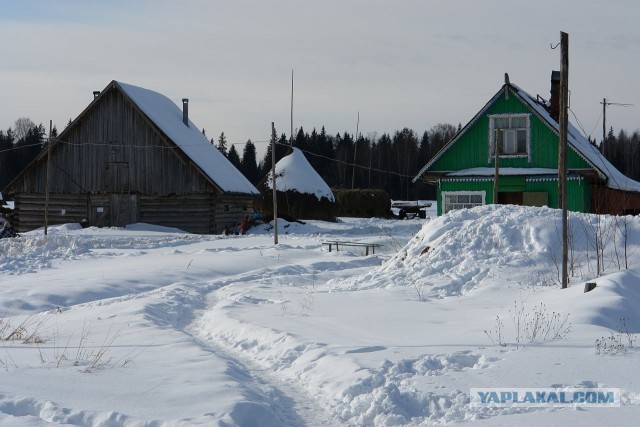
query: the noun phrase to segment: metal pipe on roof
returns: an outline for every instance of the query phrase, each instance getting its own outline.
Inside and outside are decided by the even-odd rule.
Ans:
[[[183,122],[188,128],[189,124],[188,111],[188,106],[189,100],[188,98],[184,98],[182,99],[183,107]]]

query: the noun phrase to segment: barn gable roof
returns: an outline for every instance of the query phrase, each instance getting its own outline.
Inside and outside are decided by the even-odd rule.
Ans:
[[[153,123],[200,168],[205,175],[211,179],[224,193],[234,193],[258,195],[260,193],[229,160],[217,150],[190,119],[189,126],[184,125],[182,110],[173,102],[162,94],[126,83],[114,81],[113,84],[122,91],[143,114]]]
[[[176,145],[208,180],[222,193],[258,196],[259,192],[229,160],[217,150],[195,124],[189,120],[189,127],[183,123],[182,110],[167,97],[159,93],[146,89],[113,80],[72,122],[52,143],[52,150],[59,143],[63,141],[66,135],[85,115],[89,113],[104,94],[111,90],[117,90],[130,100],[134,107],[142,114],[166,137],[168,141]],[[5,190],[8,192],[20,180],[24,173],[46,155],[46,150],[42,150],[35,159],[8,184]]]

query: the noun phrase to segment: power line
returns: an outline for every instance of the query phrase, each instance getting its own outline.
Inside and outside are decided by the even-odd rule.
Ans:
[[[312,152],[298,147],[295,147],[304,153],[338,163],[347,166],[354,166],[361,169],[369,170],[386,174],[394,175],[399,177],[406,178],[413,178],[415,175],[407,175],[399,173],[386,170],[383,170],[371,167],[367,167],[359,165],[338,159],[333,158],[318,154]],[[284,146],[289,147],[289,145],[284,143],[276,142],[276,145]]]
[[[607,172],[608,178],[609,176],[620,189],[621,185],[617,181],[614,174],[613,174],[606,163],[609,163],[605,156],[597,150],[595,146],[589,142],[588,146],[589,145],[591,149],[596,155],[601,156],[605,161],[601,162]],[[570,109],[574,117],[582,130],[584,138],[586,137],[586,133],[582,127],[575,113]],[[601,119],[598,119],[598,123],[599,121]],[[596,125],[597,127],[597,122]],[[594,129],[595,131],[595,126]]]
[[[175,145],[171,146],[167,145],[143,144],[145,145],[126,142],[71,142],[57,139],[50,143],[55,143],[73,146],[90,146],[120,148],[143,149],[165,149],[170,150],[181,149],[181,147],[202,147],[202,144],[182,144],[181,146]],[[414,176],[388,170],[384,170],[368,166],[359,165],[355,163],[333,158],[312,152],[308,150],[295,147],[304,153],[315,157],[322,158],[329,161],[346,166],[355,167],[363,170],[381,173],[395,176],[403,178],[413,178]],[[8,152],[26,148],[38,146],[43,149],[47,147],[47,143],[39,143],[20,146],[15,146],[11,148],[0,150],[0,153]],[[288,143],[276,142],[276,145],[290,147]],[[270,142],[268,141],[257,141],[260,142]]]

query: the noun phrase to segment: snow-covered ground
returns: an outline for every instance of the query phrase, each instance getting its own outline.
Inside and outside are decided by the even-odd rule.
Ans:
[[[256,426],[427,425],[472,422],[486,426],[541,425],[635,425],[640,413],[640,355],[634,340],[640,330],[640,222],[634,217],[619,219],[574,214],[570,217],[572,274],[570,289],[560,290],[557,271],[560,254],[559,211],[542,208],[486,206],[422,220],[342,219],[338,224],[307,220],[306,224],[280,222],[279,245],[274,245],[267,224],[250,230],[246,236],[199,236],[142,224],[125,229],[84,229],[71,225],[50,228],[48,237],[36,230],[19,238],[0,240],[0,401],[0,426],[78,425],[83,426],[166,426],[183,425]],[[492,387],[619,387],[622,405],[615,408],[497,408],[470,404],[470,389]],[[360,248],[328,252],[325,240],[348,240],[383,244],[375,255],[365,256]],[[539,330],[533,340],[531,319],[537,314],[550,331]],[[594,244],[597,235],[604,246],[599,269]],[[584,294],[584,282],[595,281],[598,287]],[[522,325],[519,334],[514,326],[518,317]],[[607,348],[595,345],[598,339],[607,343]]]

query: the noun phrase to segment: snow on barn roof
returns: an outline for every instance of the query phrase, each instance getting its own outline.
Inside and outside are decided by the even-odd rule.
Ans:
[[[619,171],[591,144],[589,140],[580,133],[572,124],[568,122],[568,128],[567,141],[585,161],[592,165],[602,177],[606,177],[606,183],[609,188],[621,190],[625,191],[640,192],[640,183],[627,177]],[[559,125],[557,121],[553,119],[547,110],[536,99],[511,82],[511,85],[517,92],[520,97],[544,120],[559,134]]]
[[[189,120],[189,126],[184,125],[182,111],[177,105],[164,95],[147,89],[120,82],[115,82],[139,109],[203,171],[223,192],[230,193],[253,194],[258,196],[259,192],[230,161],[215,148],[206,137],[199,131],[197,126]]]
[[[291,190],[306,194],[314,194],[319,201],[324,197],[330,201],[335,202],[334,195],[329,187],[307,160],[303,153],[298,148],[293,148],[293,152],[276,163],[275,170],[277,179],[276,184],[277,191],[287,191]],[[272,177],[270,173],[266,183],[269,188],[272,188]]]

